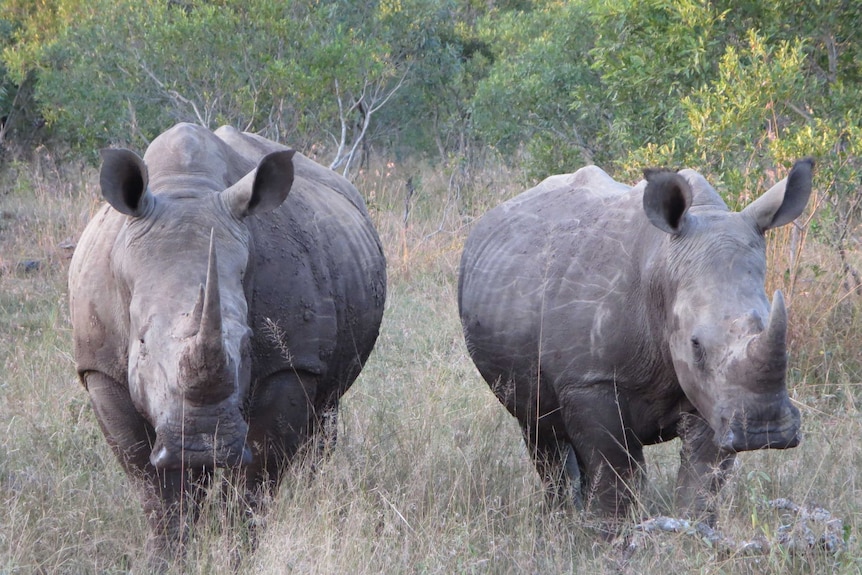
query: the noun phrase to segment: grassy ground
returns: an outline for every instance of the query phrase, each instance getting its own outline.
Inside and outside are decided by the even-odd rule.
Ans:
[[[801,259],[791,304],[792,396],[804,414],[805,442],[793,451],[744,454],[720,500],[720,531],[731,540],[717,545],[694,533],[638,533],[617,544],[598,541],[588,519],[573,511],[544,512],[538,480],[513,421],[493,396],[468,359],[458,322],[455,296],[458,258],[472,216],[527,187],[492,169],[475,176],[471,187],[458,190],[451,175],[418,168],[411,174],[383,166],[359,178],[388,253],[390,289],[381,336],[364,372],[343,400],[338,445],[313,476],[301,465],[294,468],[263,518],[257,550],[249,549],[247,527],[224,513],[221,498],[211,497],[195,530],[185,573],[230,573],[238,555],[240,573],[857,573],[862,571],[862,552],[858,538],[862,524],[860,381],[856,364],[858,299],[841,286],[840,263],[810,239]],[[65,287],[69,248],[99,201],[94,172],[61,168],[44,155],[37,163],[17,166],[3,176],[0,196],[0,470],[0,573],[140,573],[146,526],[136,498],[102,437],[72,364]],[[648,482],[637,507],[645,517],[670,513],[679,442],[646,449]],[[815,541],[833,526],[770,509],[766,502],[782,496],[810,509],[820,505],[841,521],[837,551],[802,543],[809,527]],[[776,236],[770,245],[775,266],[783,267],[790,239]],[[405,181],[410,175],[415,189],[405,223]],[[781,526],[790,532],[784,545],[776,544]],[[773,283],[790,281],[779,272]]]

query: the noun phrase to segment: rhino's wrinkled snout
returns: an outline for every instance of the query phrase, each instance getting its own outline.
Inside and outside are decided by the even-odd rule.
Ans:
[[[244,420],[228,424],[222,421],[215,431],[210,430],[185,433],[166,428],[156,430],[156,440],[150,455],[150,462],[156,468],[162,470],[230,468],[252,464],[252,454],[245,440],[248,428]]]
[[[244,442],[249,428],[236,406],[237,369],[225,352],[222,314],[214,230],[210,238],[206,283],[202,285],[192,312],[188,314],[183,333],[191,332],[179,357],[177,387],[184,403],[182,416],[170,418],[156,429],[156,441],[150,456],[151,465],[161,470],[226,468],[249,465],[252,461],[251,451]]]
[[[252,461],[252,455],[250,449],[245,445],[218,448],[211,450],[190,450],[181,446],[170,448],[164,444],[160,444],[151,452],[150,461],[155,468],[160,470],[201,469],[230,468],[249,465]]]
[[[736,452],[763,449],[786,449],[796,447],[801,441],[801,418],[799,410],[787,401],[780,409],[777,417],[769,419],[760,419],[747,417],[743,414],[733,417],[716,436],[718,446],[724,450]]]

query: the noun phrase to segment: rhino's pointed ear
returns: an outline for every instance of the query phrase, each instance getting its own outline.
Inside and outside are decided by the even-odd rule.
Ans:
[[[675,235],[681,232],[685,224],[687,212],[692,202],[692,192],[689,183],[677,173],[664,170],[648,169],[643,172],[647,183],[643,197],[643,204],[644,210],[651,223],[659,229],[667,233]]]
[[[152,196],[148,190],[148,171],[145,163],[138,155],[128,149],[104,149],[99,152],[102,159],[102,166],[100,174],[100,185],[103,196],[113,208],[124,214],[132,216],[141,216],[147,211],[152,201]]]
[[[761,196],[745,208],[742,212],[752,218],[759,229],[763,232],[769,229],[785,225],[798,217],[803,211],[808,201],[812,187],[812,174],[815,162],[809,157],[796,162],[789,173],[788,177],[776,184]]]
[[[294,150],[285,150],[271,153],[265,156],[260,162],[257,169],[223,192],[223,196],[229,208],[236,217],[241,219],[249,215],[265,213],[275,209],[284,202],[292,186],[294,178],[293,160]]]

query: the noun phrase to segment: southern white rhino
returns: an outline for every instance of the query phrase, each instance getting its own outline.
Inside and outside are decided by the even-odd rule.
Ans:
[[[80,239],[71,264],[69,286],[76,367],[105,436],[124,468],[142,487],[142,502],[151,527],[150,548],[159,557],[181,550],[189,526],[182,499],[218,468],[229,468],[231,480],[245,479],[247,492],[276,487],[287,460],[317,432],[332,428],[339,400],[359,374],[376,341],[384,307],[386,279],[384,254],[360,194],[346,179],[281,145],[228,127],[213,131],[181,123],[154,139],[142,159],[127,149],[102,150],[101,190],[107,202],[91,220]]]
[[[805,158],[794,165],[787,177],[739,212],[731,212],[713,188],[695,171],[646,170],[645,179],[632,188],[617,182],[596,166],[588,166],[572,174],[554,176],[485,214],[470,233],[461,261],[458,298],[463,329],[469,352],[483,378],[518,422],[539,473],[552,495],[565,495],[569,478],[580,477],[578,488],[591,499],[591,507],[609,519],[625,516],[643,464],[643,446],[678,437],[683,441],[676,493],[677,507],[686,514],[713,519],[712,495],[719,489],[738,451],[796,446],[800,440],[800,413],[789,399],[786,387],[786,310],[780,290],[770,303],[764,290],[766,266],[764,231],[789,223],[803,212],[810,194],[814,161]]]

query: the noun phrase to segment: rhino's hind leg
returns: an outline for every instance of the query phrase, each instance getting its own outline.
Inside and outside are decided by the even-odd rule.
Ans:
[[[338,419],[339,405],[338,398],[334,397],[333,399],[324,403],[322,407],[318,408],[315,412],[314,424],[312,431],[313,437],[317,450],[317,455],[318,459],[323,459],[331,450],[336,444],[338,432]]]
[[[684,414],[678,426],[678,434],[682,442],[675,500],[677,508],[691,518],[704,520],[710,525],[715,522],[715,497],[725,482],[735,460],[735,453],[718,449],[713,439],[714,433],[705,420],[697,414]]]
[[[619,521],[626,518],[643,479],[643,445],[630,428],[625,424],[623,415],[614,395],[603,398],[598,390],[593,390],[586,397],[572,392],[561,396],[561,402],[568,436],[577,455],[582,475],[584,509],[599,514],[611,534]]]
[[[566,438],[558,436],[557,432],[552,427],[544,428],[532,425],[522,426],[522,431],[528,451],[535,465],[545,491],[546,499],[549,504],[554,507],[571,503],[577,506],[581,505],[581,475],[577,456]]]

